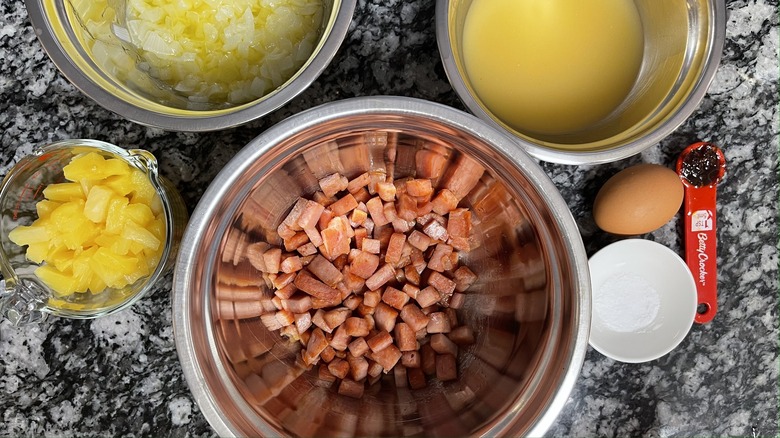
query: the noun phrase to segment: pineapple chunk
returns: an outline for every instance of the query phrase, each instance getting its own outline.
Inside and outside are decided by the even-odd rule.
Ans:
[[[159,240],[165,240],[166,228],[165,224],[165,220],[163,216],[159,215],[152,223],[147,226],[150,232],[156,236]]]
[[[148,204],[135,203],[131,203],[125,207],[125,212],[128,219],[137,224],[143,226],[148,226],[155,218],[155,216]]]
[[[140,244],[143,248],[148,248],[154,250],[160,249],[161,242],[154,234],[147,229],[137,224],[133,221],[128,221],[126,224],[122,234],[122,237],[132,242]]]
[[[157,198],[157,192],[148,177],[144,173],[134,168],[131,177],[134,187],[133,194],[131,200],[132,203],[139,203],[146,204],[151,206],[156,196]]]
[[[99,179],[104,179],[110,176],[121,175],[126,175],[130,173],[133,169],[125,162],[119,159],[115,158],[110,158],[105,161],[105,166],[103,169],[105,176]]]
[[[84,215],[91,221],[95,223],[100,223],[105,221],[108,210],[109,202],[115,197],[114,193],[111,189],[101,185],[95,185],[90,189],[84,208]]]
[[[152,211],[155,215],[161,215],[164,211],[162,200],[159,196],[154,196],[150,205],[150,207]]]
[[[79,181],[83,180],[94,181],[102,180],[111,176],[129,174],[131,169],[129,165],[123,161],[114,158],[108,159],[95,152],[90,152],[76,157],[67,165],[62,169],[66,178],[71,181]]]
[[[43,262],[47,257],[49,250],[49,244],[46,242],[30,243],[29,245],[26,254],[27,259],[39,264]]]
[[[49,219],[52,223],[54,229],[60,232],[64,232],[70,230],[75,225],[74,221],[82,222],[87,218],[83,217],[84,200],[75,200],[73,201],[65,202],[51,212]]]
[[[90,291],[94,294],[98,294],[101,293],[108,287],[104,281],[97,275],[93,275],[90,283],[88,289]]]
[[[65,271],[72,268],[76,251],[67,249],[66,247],[60,247],[55,249],[50,249],[46,259],[47,263],[52,265],[60,271]]]
[[[149,275],[151,272],[147,266],[145,260],[142,258],[137,258],[136,264],[133,270],[129,274],[125,275],[125,280],[128,284],[132,284],[144,277]]]
[[[96,276],[91,269],[89,262],[90,258],[93,257],[98,248],[96,247],[92,247],[75,256],[72,265],[73,276],[77,281],[77,291],[86,291],[90,288]],[[104,284],[102,288],[92,292],[102,292],[105,287]]]
[[[50,239],[49,229],[45,226],[37,222],[29,226],[19,226],[10,231],[9,236],[8,236],[11,241],[20,246],[28,245],[38,243],[48,243]]]
[[[89,179],[101,169],[105,161],[103,156],[93,151],[74,157],[68,165],[64,166],[63,171],[65,178],[71,181],[79,181],[83,179]]]
[[[96,238],[95,242],[99,245],[103,247],[109,248],[113,253],[120,255],[127,255],[130,250],[131,241],[121,236],[105,233]]]
[[[69,249],[76,250],[89,245],[100,232],[100,228],[88,219],[84,214],[85,201],[79,200],[65,203],[52,212],[50,218],[56,231],[59,236],[59,240]]]
[[[95,181],[86,179],[82,179],[77,182],[81,185],[82,192],[87,195],[95,184]]]
[[[36,211],[39,218],[48,218],[51,212],[62,204],[61,202],[57,202],[46,199],[44,199],[36,203]]]
[[[138,255],[143,253],[145,246],[138,242],[131,241],[130,244],[129,248],[129,252],[133,255]]]
[[[104,181],[104,185],[110,188],[120,196],[124,196],[129,194],[135,189],[134,185],[133,180],[130,174],[125,175],[113,176],[108,178]]]
[[[75,199],[84,199],[84,193],[81,184],[72,182],[67,183],[61,183],[49,184],[43,191],[44,195],[48,200],[66,202]]]
[[[105,282],[108,287],[120,288],[129,284],[125,277],[132,276],[137,268],[138,258],[136,257],[118,255],[105,248],[98,248],[94,255],[89,260],[89,265],[93,272]]]
[[[54,291],[56,296],[61,297],[72,295],[76,290],[76,285],[77,281],[72,276],[62,272],[49,265],[44,265],[39,267],[34,271],[36,276],[39,278]]]
[[[105,228],[106,232],[114,234],[120,234],[126,221],[125,207],[128,205],[128,199],[124,197],[119,198],[113,198],[109,203],[105,224]]]

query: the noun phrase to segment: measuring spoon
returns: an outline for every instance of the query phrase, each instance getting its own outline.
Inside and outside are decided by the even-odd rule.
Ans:
[[[697,287],[698,307],[694,322],[707,323],[713,319],[717,311],[717,275],[716,262],[717,258],[716,243],[716,186],[725,175],[725,156],[717,146],[706,142],[699,142],[691,145],[682,151],[676,163],[676,170],[685,188],[684,210],[685,214],[684,236],[686,262],[693,275]]]

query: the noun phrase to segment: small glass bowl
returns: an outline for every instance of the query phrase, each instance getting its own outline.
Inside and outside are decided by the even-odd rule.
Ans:
[[[31,154],[21,159],[8,173],[3,180],[0,190],[0,268],[6,285],[0,291],[0,313],[16,325],[41,321],[49,314],[62,317],[85,319],[106,315],[128,307],[151,289],[159,279],[169,271],[177,254],[180,239],[187,222],[187,211],[182,198],[173,185],[158,174],[157,161],[150,152],[138,149],[128,150],[101,141],[79,139],[62,141],[38,148]],[[144,172],[159,197],[165,225],[163,247],[159,262],[151,273],[122,288],[106,288],[101,293],[79,292],[68,295],[58,294],[35,275],[34,271],[40,265],[28,259],[26,255],[27,246],[20,246],[10,240],[9,233],[19,226],[30,225],[38,218],[36,203],[44,199],[44,189],[51,184],[67,182],[63,169],[77,155],[95,151],[106,159],[117,158]]]

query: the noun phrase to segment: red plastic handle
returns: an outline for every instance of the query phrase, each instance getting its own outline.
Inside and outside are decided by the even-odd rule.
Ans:
[[[698,187],[687,186],[685,197],[685,248],[686,262],[693,275],[697,288],[698,302],[700,306],[695,318],[696,323],[707,323],[713,319],[718,309],[717,300],[717,274],[716,261],[717,257],[716,226],[716,190],[714,186]]]
[[[698,323],[707,323],[713,319],[718,309],[717,296],[717,269],[716,198],[716,186],[725,174],[725,158],[721,150],[709,143],[701,142],[689,146],[683,151],[678,159],[676,168],[685,188],[685,200],[684,204],[685,220],[684,237],[686,262],[694,278],[697,288],[698,310],[694,320]],[[692,180],[700,185],[695,185]]]

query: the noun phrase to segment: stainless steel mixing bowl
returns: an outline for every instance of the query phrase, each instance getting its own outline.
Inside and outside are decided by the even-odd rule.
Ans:
[[[352,18],[356,0],[323,0],[323,12],[319,30],[319,38],[312,53],[297,72],[283,84],[257,99],[241,104],[194,102],[181,92],[146,74],[132,46],[128,46],[125,25],[122,21],[124,0],[25,0],[30,20],[43,47],[57,67],[67,79],[88,96],[104,107],[134,122],[176,131],[212,131],[236,126],[261,117],[284,105],[308,87],[324,70],[335,55],[345,36]],[[100,15],[96,8],[116,17],[104,35],[96,35],[88,30],[89,19],[85,14]],[[100,54],[93,52],[96,40],[104,47]]]
[[[543,170],[506,134],[467,114],[442,105],[400,97],[366,97],[327,104],[293,116],[254,139],[228,163],[207,190],[193,214],[176,264],[173,291],[173,314],[176,345],[187,381],[202,412],[220,436],[337,435],[506,436],[541,435],[551,424],[568,398],[584,359],[590,324],[590,287],[586,256],[579,232],[565,203]],[[318,189],[318,179],[337,171],[351,178],[370,170],[393,172],[396,178],[415,175],[416,162],[426,156],[449,169],[460,160],[472,160],[486,170],[462,203],[478,217],[475,233],[481,244],[460,259],[480,277],[467,295],[460,315],[476,332],[476,343],[460,355],[458,380],[417,390],[397,388],[391,379],[383,379],[359,401],[318,386],[316,371],[305,371],[295,363],[301,348],[266,329],[256,316],[262,313],[256,297],[271,293],[248,262],[241,260],[240,242],[274,238],[275,230],[298,196],[308,196]]]
[[[436,29],[439,48],[444,67],[451,84],[468,109],[481,119],[514,135],[525,150],[535,157],[547,161],[569,164],[600,163],[614,161],[636,154],[659,142],[682,124],[698,106],[714,76],[719,63],[725,38],[725,5],[723,0],[632,0],[641,19],[643,38],[643,52],[641,66],[633,87],[623,102],[603,120],[579,132],[555,134],[541,134],[516,130],[491,113],[475,92],[464,66],[463,43],[464,23],[473,0],[436,0]]]

